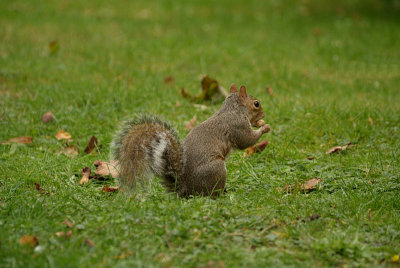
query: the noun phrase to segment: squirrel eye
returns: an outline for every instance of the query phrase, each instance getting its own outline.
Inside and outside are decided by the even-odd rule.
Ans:
[[[255,101],[254,104],[254,106],[258,108],[260,105],[261,104],[257,101]]]

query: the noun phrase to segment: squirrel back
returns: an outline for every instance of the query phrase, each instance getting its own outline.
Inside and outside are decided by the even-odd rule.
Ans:
[[[121,181],[123,185],[131,186],[142,179],[147,179],[152,173],[163,179],[163,183],[169,191],[175,192],[180,196],[187,196],[195,194],[211,196],[215,197],[225,190],[226,176],[226,170],[225,161],[232,148],[244,149],[254,144],[265,133],[269,132],[269,125],[265,125],[263,120],[264,114],[259,101],[246,93],[246,89],[243,85],[238,93],[236,86],[231,85],[231,94],[227,97],[219,110],[208,119],[192,129],[184,141],[183,145],[180,144],[176,131],[167,123],[154,116],[139,116],[135,119],[125,122],[123,126],[113,140],[111,150],[113,158],[119,161]],[[253,131],[252,126],[260,128]]]

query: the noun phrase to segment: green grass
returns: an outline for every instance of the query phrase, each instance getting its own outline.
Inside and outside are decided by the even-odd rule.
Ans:
[[[19,136],[33,136],[34,142],[28,145],[0,145],[0,267],[62,267],[137,266],[210,267],[317,266],[390,266],[392,256],[400,253],[400,16],[399,1],[323,1],[254,1],[6,1],[0,1],[0,141]],[[220,102],[208,103],[208,109],[200,110],[180,96],[182,87],[192,94],[200,93],[200,78],[205,74],[214,77],[224,86],[245,84],[251,94],[260,98],[272,131],[263,137],[271,142],[264,152],[244,159],[240,150],[233,153],[227,163],[227,194],[215,200],[198,197],[184,200],[166,192],[157,181],[141,196],[100,192],[99,187],[105,183],[115,185],[116,181],[94,182],[85,187],[78,186],[80,170],[97,159],[107,160],[111,138],[119,123],[136,112],[157,113],[175,124],[183,140],[186,133],[183,123],[196,115],[201,122],[218,109]],[[323,178],[321,188],[311,193],[287,193],[276,190],[284,185],[304,181],[313,177]],[[79,157],[71,158],[57,154],[64,144],[53,137],[60,128],[69,132],[80,151]],[[104,147],[97,155],[84,155],[83,150],[93,134]],[[42,250],[22,245],[17,241],[25,234],[37,236]],[[339,155],[325,155],[328,148],[349,143],[357,144]],[[56,237],[56,232],[68,231],[64,219],[69,219],[74,225],[71,238]],[[41,114],[52,111],[57,120],[47,124],[41,122]],[[49,42],[58,40],[59,51],[50,54]],[[164,85],[164,77],[169,75],[175,78],[174,84]],[[270,97],[264,89],[268,83],[276,95]],[[49,194],[37,194],[35,181]],[[94,242],[96,247],[85,245],[86,237]],[[321,218],[310,220],[311,214],[318,214]],[[174,107],[178,100],[183,106]]]

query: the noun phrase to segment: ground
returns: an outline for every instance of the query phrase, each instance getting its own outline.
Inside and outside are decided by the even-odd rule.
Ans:
[[[396,255],[400,254],[400,49],[400,6],[398,1],[312,1],[180,1],[6,1],[0,1],[0,142],[22,136],[33,136],[33,144],[0,144],[0,267],[39,267],[160,266],[183,267],[341,266],[396,266]],[[98,190],[103,184],[116,185],[116,181],[93,181],[86,186],[78,186],[81,168],[92,167],[94,160],[109,160],[109,142],[120,122],[136,113],[156,113],[173,123],[183,139],[188,132],[183,125],[196,115],[198,121],[204,120],[219,108],[221,100],[203,103],[207,108],[195,106],[181,95],[182,87],[191,94],[200,94],[200,80],[204,74],[215,78],[226,88],[232,83],[247,85],[248,93],[260,99],[266,115],[265,121],[271,125],[271,133],[264,136],[270,143],[262,153],[244,157],[241,151],[235,151],[227,162],[227,194],[214,200],[202,197],[183,199],[165,192],[156,178],[148,190],[138,194],[110,193]],[[71,143],[81,151],[75,158],[58,153],[67,142],[57,140],[54,135],[61,129],[73,135]],[[305,182],[311,178],[321,178],[316,190],[309,192],[298,190],[291,192],[285,186]],[[93,134],[103,146],[98,153],[86,155],[83,151]],[[342,153],[324,154],[333,146],[350,144]],[[46,112],[53,112],[56,121],[43,124],[41,117]],[[38,240],[24,246],[21,239],[25,234]],[[43,191],[36,191],[35,183],[39,184]],[[267,94],[267,84],[274,94]]]

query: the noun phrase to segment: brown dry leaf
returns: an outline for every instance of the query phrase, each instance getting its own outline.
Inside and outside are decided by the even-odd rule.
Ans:
[[[51,41],[49,44],[49,51],[51,55],[52,55],[58,52],[60,48],[60,46],[57,40],[53,40],[55,41]]]
[[[33,138],[28,136],[24,136],[20,137],[11,138],[7,141],[1,143],[5,145],[12,143],[25,144],[29,144],[33,142]]]
[[[216,262],[212,260],[211,260],[203,267],[208,268],[224,268],[226,267],[224,261],[220,260],[221,261]]]
[[[217,80],[209,77],[208,76],[204,76],[201,81],[202,91],[202,93],[198,96],[197,96],[194,98],[200,101],[211,100],[214,95],[216,95],[216,93],[220,93],[221,95],[225,95],[224,94],[221,90],[219,84]]]
[[[175,78],[171,76],[166,76],[164,79],[164,84],[173,84],[175,82]]]
[[[299,190],[303,192],[310,192],[316,189],[318,185],[321,180],[320,178],[312,178],[310,179],[304,183],[300,183],[292,185],[285,184],[285,185],[283,188],[279,187],[276,189],[280,192],[286,192],[290,193],[294,191]]]
[[[72,234],[72,230],[68,230],[67,232],[59,231],[61,232],[56,232],[56,236],[59,237],[69,238]]]
[[[245,156],[249,156],[255,153],[258,153],[264,151],[268,144],[268,141],[266,140],[264,140],[252,146],[245,149],[244,157]]]
[[[50,112],[46,112],[48,113],[43,114],[41,118],[42,122],[45,123],[49,122],[54,121],[55,118],[54,117],[52,113]]]
[[[312,30],[314,36],[320,36],[322,34],[322,30],[318,27],[314,27]]]
[[[103,186],[101,189],[100,187],[100,191],[111,192],[117,192],[119,189],[119,187],[114,187],[107,185]]]
[[[306,159],[310,160],[314,160],[316,158],[312,156],[307,157]]]
[[[90,154],[94,149],[99,147],[98,145],[98,141],[96,137],[94,136],[92,136],[87,146],[84,151],[86,154]]]
[[[93,241],[92,241],[88,238],[85,239],[85,244],[92,247],[96,247],[96,246]]]
[[[112,160],[109,162],[101,161],[99,160],[95,160],[94,163],[97,169],[95,173],[95,176],[100,177],[106,176],[110,176],[113,178],[117,178],[119,174],[118,168],[119,164],[118,161],[114,160]]]
[[[65,234],[65,237],[68,238],[72,235],[72,230],[68,230]]]
[[[34,247],[38,245],[39,243],[38,239],[36,239],[38,238],[30,235],[25,235],[19,239],[19,243],[22,245],[28,245]]]
[[[91,172],[91,169],[88,167],[86,167],[81,170],[81,176],[82,176],[79,182],[79,185],[81,185],[89,183],[90,176]]]
[[[39,184],[35,182],[35,187],[39,194],[46,194],[46,191],[45,193],[44,189],[41,188]]]
[[[310,216],[310,221],[312,221],[320,218],[321,216],[319,214],[315,213]]]
[[[58,232],[56,232],[56,236],[61,237],[65,236],[65,233],[62,231]]]
[[[349,143],[343,146],[337,146],[333,147],[326,152],[326,154],[328,154],[337,153],[345,150],[353,143]]]
[[[128,257],[133,255],[135,253],[131,251],[127,251],[129,252],[122,253],[114,258],[120,259],[124,259]]]
[[[322,179],[316,178],[312,178],[310,179],[304,183],[299,185],[299,189],[308,192],[314,190],[315,190],[318,184],[321,180]]]
[[[195,114],[192,119],[186,122],[185,123],[185,128],[186,130],[190,130],[194,128],[197,124],[197,118]]]
[[[58,153],[63,154],[67,156],[68,157],[72,158],[76,157],[79,153],[78,149],[74,145],[70,145],[66,147],[65,147]]]
[[[64,130],[60,130],[56,133],[55,138],[56,136],[57,140],[66,140],[71,139],[72,135],[67,132],[64,131]]]
[[[286,192],[291,193],[293,191],[294,187],[288,184],[285,184],[284,187],[279,187],[276,189],[280,192]]]
[[[189,98],[190,100],[191,97],[189,93],[184,89],[186,88],[182,88],[181,93],[184,98]]]
[[[274,96],[274,92],[273,91],[269,85],[267,85],[266,88],[267,93],[271,96]]]
[[[65,219],[64,222],[67,226],[69,228],[73,228],[73,224],[67,219]]]

